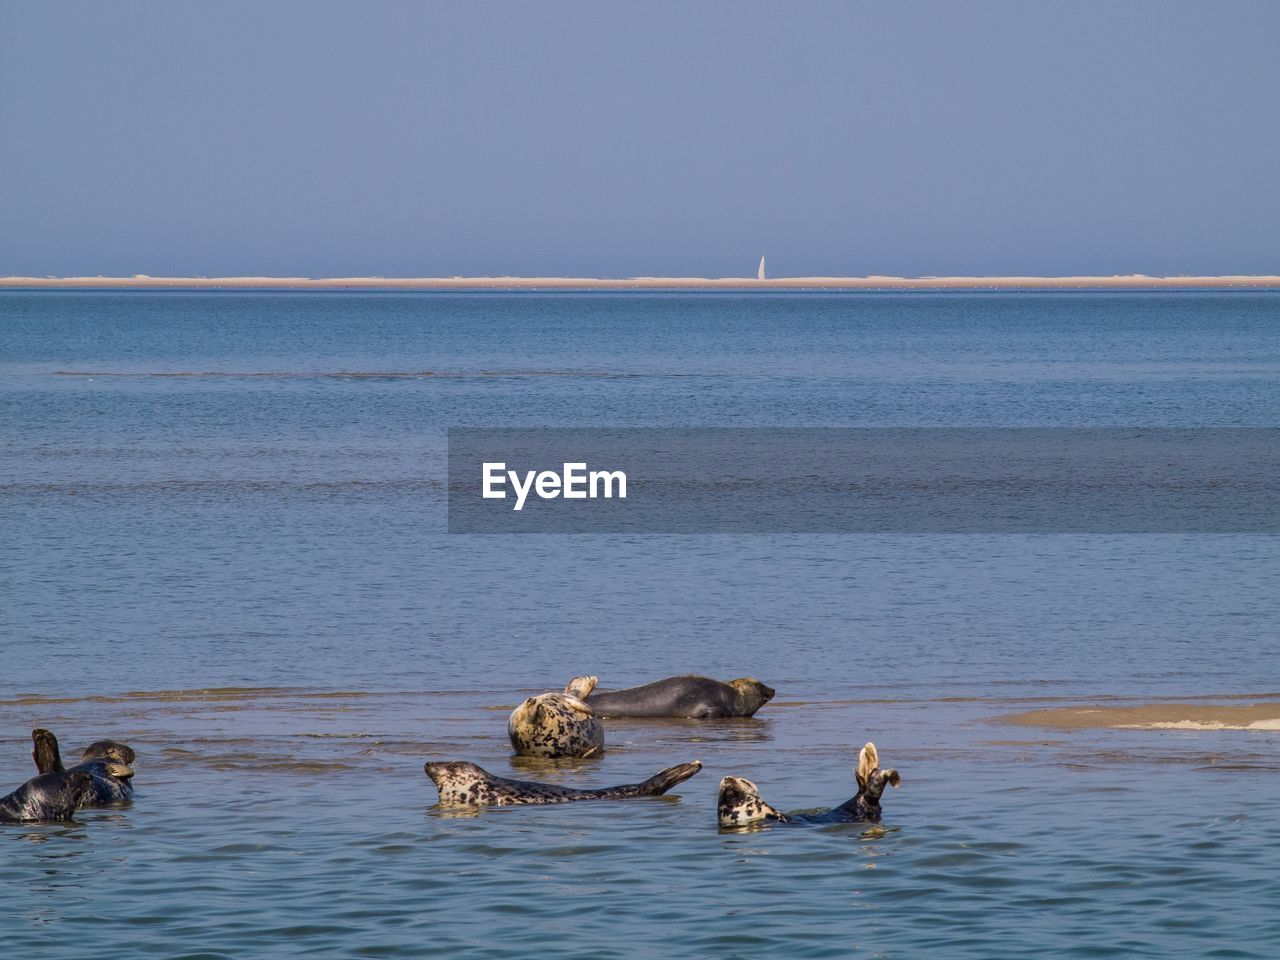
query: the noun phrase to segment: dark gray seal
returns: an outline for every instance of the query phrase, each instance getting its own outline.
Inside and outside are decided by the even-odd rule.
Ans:
[[[665,769],[642,783],[595,789],[581,790],[545,783],[513,780],[492,775],[474,763],[463,761],[426,762],[424,770],[439,791],[440,805],[446,807],[497,806],[528,804],[549,804],[583,800],[625,799],[660,795],[699,772],[703,765],[697,761]]]
[[[752,678],[741,678],[723,682],[702,676],[684,675],[655,681],[641,686],[614,691],[595,692],[585,699],[598,716],[611,717],[717,719],[731,717],[750,717],[775,696],[775,690]]]
[[[511,713],[508,724],[509,739],[516,753],[523,756],[555,758],[600,756],[604,750],[604,728],[586,700],[598,680],[593,675],[573,678],[562,693],[548,693],[528,698]]]
[[[0,800],[0,823],[55,821],[68,821],[76,810],[92,804],[95,792],[92,774],[86,771],[46,772],[34,777]]]
[[[783,823],[816,824],[851,822],[879,822],[881,814],[880,798],[886,785],[899,786],[900,776],[896,770],[881,770],[875,745],[869,742],[860,751],[858,767],[853,768],[859,789],[854,797],[837,807],[825,812],[784,814],[763,800],[755,784],[744,778],[729,776],[723,778],[720,785],[717,806],[718,821],[721,828],[739,827],[767,821]]]
[[[131,781],[136,754],[129,746],[110,739],[96,741],[84,749],[79,762],[69,768],[64,768],[57,739],[52,732],[40,727],[32,731],[34,761],[40,774],[84,772],[90,776],[93,788],[92,793],[80,806],[106,805],[132,799],[134,792]]]

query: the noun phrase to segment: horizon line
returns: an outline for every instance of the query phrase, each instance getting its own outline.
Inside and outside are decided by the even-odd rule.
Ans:
[[[623,278],[497,276],[406,277],[312,277],[225,276],[163,277],[138,274],[128,277],[88,276],[58,277],[0,276],[0,289],[145,289],[168,288],[209,289],[328,289],[481,290],[504,289],[548,290],[637,289],[715,290],[821,289],[846,290],[957,289],[1170,289],[1217,288],[1280,289],[1280,275],[1181,275],[1153,276],[1142,274],[1099,276],[934,276],[904,277],[880,275],[857,277],[722,277],[718,278],[642,276]]]

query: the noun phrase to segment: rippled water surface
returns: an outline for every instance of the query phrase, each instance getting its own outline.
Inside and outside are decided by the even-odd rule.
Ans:
[[[0,296],[0,793],[30,777],[30,728],[50,726],[69,749],[111,735],[138,749],[135,802],[56,825],[0,826],[0,927],[10,956],[162,956],[885,956],[1274,957],[1280,949],[1280,734],[1274,730],[1048,729],[1005,722],[1021,710],[1159,702],[1278,704],[1280,545],[1268,536],[628,536],[468,537],[443,533],[443,432],[449,425],[1280,425],[1280,297],[1270,294],[628,296],[9,293]],[[587,671],[614,687],[681,672],[760,676],[779,694],[755,719],[718,722],[609,721],[604,758],[541,764],[510,758],[504,719],[516,701]],[[583,786],[634,782],[674,763],[700,758],[706,769],[662,799],[462,812],[437,810],[425,760],[470,759],[501,775]],[[718,832],[713,801],[721,775],[746,775],[782,810],[829,806],[849,798],[858,746],[870,738],[903,777],[880,824]]]

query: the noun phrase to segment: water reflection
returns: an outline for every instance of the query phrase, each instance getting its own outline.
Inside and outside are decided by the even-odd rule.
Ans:
[[[479,816],[487,808],[480,806],[451,806],[447,807],[436,804],[427,808],[428,815],[441,819],[471,819]]]
[[[73,820],[54,823],[24,824],[8,824],[0,825],[0,834],[37,845],[62,841],[84,841],[88,839],[88,833],[85,825],[82,821]],[[48,856],[56,858],[80,855],[81,851],[74,848],[64,849],[59,847],[57,852]]]
[[[764,743],[773,740],[772,721],[767,718],[727,718],[712,720],[699,720],[683,718],[645,718],[605,719],[606,737],[612,732],[619,741],[636,740],[681,743],[717,742],[730,743]]]
[[[544,775],[557,779],[566,774],[571,774],[577,771],[598,769],[609,753],[607,742],[605,753],[588,757],[574,757],[552,758],[526,756],[513,754],[506,759],[511,768],[523,775]]]

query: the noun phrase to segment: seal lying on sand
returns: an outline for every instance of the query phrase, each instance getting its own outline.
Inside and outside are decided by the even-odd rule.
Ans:
[[[593,676],[575,677],[566,687],[563,693],[548,693],[528,698],[511,713],[508,724],[508,734],[514,750],[518,755],[551,758],[599,756],[604,750],[604,731],[592,708],[585,700],[595,686],[597,678]]]
[[[68,821],[77,809],[94,803],[95,790],[93,776],[85,770],[39,774],[0,800],[0,822]]]
[[[439,790],[440,806],[449,807],[494,805],[549,804],[581,800],[624,799],[660,795],[699,772],[703,766],[697,761],[669,768],[641,783],[590,790],[581,790],[544,783],[513,780],[492,775],[474,763],[463,761],[427,762],[423,769]]]
[[[730,717],[750,717],[775,696],[775,690],[752,678],[741,678],[724,682],[701,676],[685,675],[655,681],[641,686],[615,691],[596,692],[586,700],[598,716],[607,717],[673,718],[716,719]]]
[[[812,814],[784,814],[764,801],[754,783],[743,778],[731,776],[724,777],[720,784],[717,807],[718,819],[720,827],[735,827],[765,821],[803,824],[853,822],[878,822],[881,814],[880,797],[887,783],[896,787],[901,783],[897,770],[881,770],[875,745],[869,742],[861,749],[858,766],[854,769],[859,789],[855,796],[838,807],[824,813]]]
[[[64,768],[57,739],[49,730],[38,728],[32,731],[34,761],[40,774],[86,772],[91,778],[93,789],[91,794],[80,806],[104,805],[132,799],[134,791],[130,780],[133,776],[132,766],[136,756],[131,747],[113,740],[96,741],[85,748],[78,763],[69,768]]]

